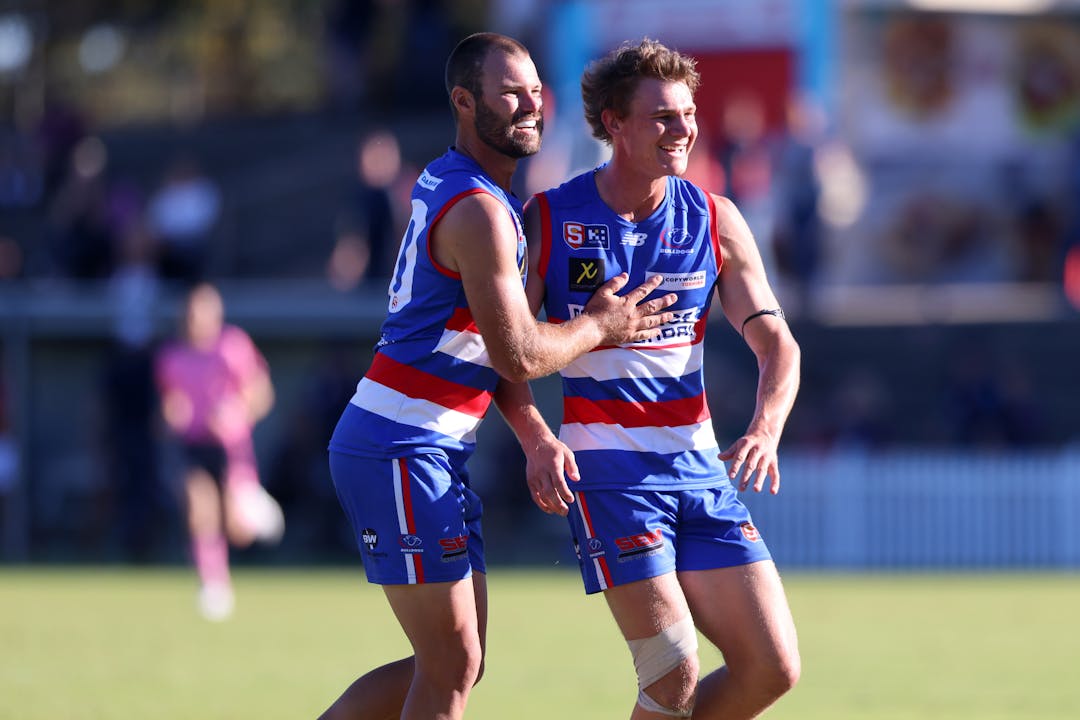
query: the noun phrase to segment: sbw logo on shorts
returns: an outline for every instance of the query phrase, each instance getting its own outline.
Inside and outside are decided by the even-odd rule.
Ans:
[[[616,538],[615,543],[620,551],[618,558],[620,562],[641,557],[658,551],[664,547],[664,541],[661,529],[650,532],[646,532],[623,537]]]
[[[440,539],[439,544],[443,550],[442,559],[443,562],[449,562],[463,558],[467,551],[467,547],[468,535],[462,535],[460,536]]]
[[[370,550],[374,550],[378,542],[378,536],[376,530],[371,528],[363,529],[362,536],[362,543]]]
[[[577,222],[563,222],[563,236],[566,243],[571,249],[590,248],[609,249],[609,233],[607,225],[588,225]]]

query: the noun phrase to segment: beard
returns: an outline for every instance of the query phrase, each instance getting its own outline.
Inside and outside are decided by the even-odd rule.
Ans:
[[[477,103],[475,127],[479,139],[490,147],[511,158],[520,159],[537,153],[540,148],[544,122],[542,114],[536,114],[536,136],[517,137],[514,124],[534,116],[530,113],[525,111],[518,112],[508,121],[504,120],[481,99]]]

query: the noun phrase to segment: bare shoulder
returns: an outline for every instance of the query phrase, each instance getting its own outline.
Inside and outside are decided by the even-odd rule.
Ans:
[[[516,233],[506,209],[498,199],[486,192],[477,192],[462,197],[447,209],[432,231],[431,250],[437,262],[452,271],[460,272],[462,261],[471,256],[482,256],[490,254],[507,244],[502,240],[507,234],[516,240]]]
[[[509,219],[505,208],[499,200],[488,192],[475,192],[462,197],[452,204],[439,222],[440,233],[474,233],[485,228],[491,229],[500,226]]]

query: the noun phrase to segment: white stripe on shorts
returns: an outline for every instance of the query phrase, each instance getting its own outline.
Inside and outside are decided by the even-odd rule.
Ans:
[[[409,533],[405,510],[402,484],[404,480],[401,473],[401,467],[402,459],[391,459],[393,474],[396,511],[398,516],[399,530],[403,536]],[[414,559],[412,553],[403,553],[409,585],[416,583],[416,575]]]

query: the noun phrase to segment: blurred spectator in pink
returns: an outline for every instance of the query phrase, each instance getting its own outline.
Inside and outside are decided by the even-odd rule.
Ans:
[[[280,506],[264,491],[259,478],[252,434],[255,423],[269,412],[275,397],[266,361],[244,330],[224,322],[224,305],[217,288],[204,282],[193,287],[186,300],[179,337],[163,347],[156,359],[156,377],[162,400],[162,413],[169,428],[179,439],[183,457],[184,486],[192,555],[200,582],[199,608],[206,619],[223,620],[232,613],[234,601],[229,565],[229,544],[243,548],[255,541],[278,542],[285,528]]]
[[[147,213],[149,228],[158,243],[158,263],[160,275],[165,279],[191,285],[205,279],[208,269],[211,235],[220,218],[222,202],[220,191],[216,183],[204,173],[195,159],[187,155],[181,155],[174,159],[166,173],[161,185],[150,198]]]

